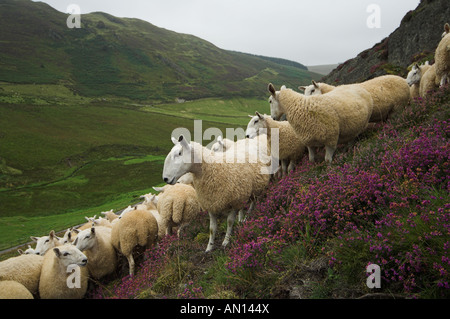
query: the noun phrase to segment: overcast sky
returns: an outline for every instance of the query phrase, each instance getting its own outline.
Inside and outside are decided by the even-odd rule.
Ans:
[[[69,4],[78,4],[82,14],[98,11],[106,12],[118,17],[129,17],[145,20],[159,27],[182,33],[192,34],[206,40],[223,49],[287,59],[299,62],[306,65],[332,64],[344,62],[377,43],[386,37],[396,29],[407,12],[416,8],[420,1],[416,0],[265,0],[43,0],[59,11],[66,12]],[[377,11],[367,10],[371,4],[377,5],[380,10],[379,20],[375,15]],[[376,28],[369,28],[367,23],[368,19]]]

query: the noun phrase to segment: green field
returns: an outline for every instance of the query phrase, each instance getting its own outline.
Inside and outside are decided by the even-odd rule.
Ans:
[[[3,85],[4,96],[11,97],[10,91],[16,92],[16,100],[3,101],[0,106],[0,251],[29,241],[29,236],[42,236],[53,230],[58,231],[85,222],[84,216],[92,216],[111,209],[118,210],[139,201],[139,196],[152,191],[152,187],[161,184],[161,176],[164,158],[172,146],[170,138],[172,131],[177,128],[186,128],[193,133],[194,120],[202,120],[202,130],[213,127],[219,128],[225,135],[226,128],[245,128],[248,121],[248,115],[257,111],[269,113],[269,107],[266,99],[244,98],[220,99],[205,99],[178,104],[154,105],[138,105],[124,100],[93,100],[67,95],[65,91],[58,96],[59,87],[54,85]],[[53,104],[50,97],[59,99]],[[205,146],[212,141],[204,140]]]

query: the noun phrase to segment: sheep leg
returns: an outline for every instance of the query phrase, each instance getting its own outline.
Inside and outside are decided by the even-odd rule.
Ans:
[[[227,219],[227,229],[225,238],[221,246],[225,248],[228,244],[230,240],[231,235],[233,226],[236,218],[236,210],[235,212],[234,210],[230,212]]]
[[[281,168],[282,172],[281,177],[285,177],[287,174],[287,162],[286,160],[282,160],[281,163]]]
[[[210,221],[210,234],[209,241],[207,246],[206,253],[207,253],[213,250],[214,247],[214,243],[217,230],[217,217],[213,214],[209,213]]]
[[[448,79],[447,75],[443,75],[440,82],[440,87],[446,86],[444,85],[447,83],[447,79]]]
[[[314,162],[315,160],[315,152],[313,148],[311,147],[306,147],[308,148],[309,160],[310,162]]]
[[[292,172],[295,168],[296,164],[294,160],[291,160],[288,167],[288,173]]]
[[[188,224],[183,224],[181,225],[180,225],[177,232],[177,235],[179,238],[182,231],[187,225]]]
[[[326,145],[326,149],[325,160],[326,162],[331,163],[332,161],[333,156],[336,149],[335,147],[327,146]]]
[[[244,211],[245,210],[241,209],[238,214],[238,221],[241,222],[244,220]]]
[[[129,265],[129,272],[130,276],[133,276],[134,274],[135,264],[134,259],[132,254],[129,255],[125,257],[127,258]]]

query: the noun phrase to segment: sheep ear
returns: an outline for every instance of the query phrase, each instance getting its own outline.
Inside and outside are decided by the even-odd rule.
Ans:
[[[271,82],[268,86],[268,89],[269,91],[272,95],[273,96],[275,97],[276,95],[276,90],[272,83]]]
[[[179,139],[179,141],[183,148],[185,148],[189,149],[189,144],[186,139],[185,139],[183,135],[181,135]]]
[[[286,90],[287,89],[285,85],[283,85],[280,90]]]
[[[58,258],[60,257],[61,253],[59,249],[60,248],[54,248],[53,250],[55,254]]]
[[[53,230],[49,233],[49,236],[52,240],[55,236],[56,238],[55,234],[54,230]]]
[[[314,87],[318,89],[319,87],[319,86],[313,79],[312,81],[312,85],[313,83]]]
[[[163,192],[164,188],[162,187],[153,187],[154,190],[158,192]]]
[[[304,91],[306,90],[306,87],[304,86],[299,86],[298,89]]]
[[[171,137],[171,139],[173,143],[173,144],[177,144],[178,141],[176,141],[178,140],[173,137]]]
[[[253,116],[252,115],[248,115],[248,117],[253,118]]]
[[[255,113],[257,117],[258,115],[259,119],[261,119],[262,121],[263,117],[260,113],[256,111]]]
[[[95,228],[96,227],[91,227],[91,234],[94,235],[95,235]],[[94,222],[93,225],[94,226]]]
[[[217,138],[217,140],[220,144],[221,143],[223,142],[223,138],[220,134]]]
[[[17,250],[20,255],[22,255],[24,253],[23,250],[19,249]]]
[[[30,239],[35,242],[37,242],[39,239],[39,237],[31,236],[30,235]]]
[[[446,33],[450,33],[450,24],[448,23],[446,23],[444,27],[444,29]]]
[[[80,234],[80,230],[78,229],[73,229],[74,232],[78,234],[79,232]]]

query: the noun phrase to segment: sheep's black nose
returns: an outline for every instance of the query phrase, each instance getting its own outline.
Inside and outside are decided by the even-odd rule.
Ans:
[[[246,138],[250,138],[250,136],[248,135],[246,135]]]
[[[168,178],[164,178],[164,182],[167,183],[168,183]]]

